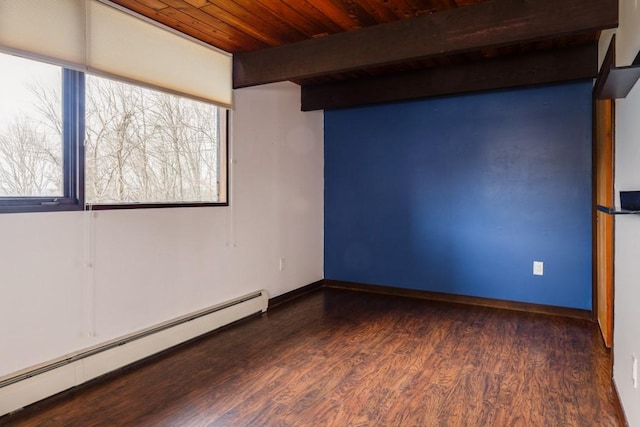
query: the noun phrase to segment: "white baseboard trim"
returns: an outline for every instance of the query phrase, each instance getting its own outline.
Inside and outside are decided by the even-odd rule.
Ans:
[[[4,415],[125,366],[211,331],[257,313],[267,311],[268,297],[266,291],[259,291],[235,299],[155,326],[64,357],[34,369],[0,380],[0,416]]]

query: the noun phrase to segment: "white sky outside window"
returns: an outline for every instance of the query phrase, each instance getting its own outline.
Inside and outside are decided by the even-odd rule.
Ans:
[[[0,98],[0,123],[5,123],[13,116],[17,114],[28,114],[33,111],[33,106],[38,100],[36,96],[28,88],[35,82],[40,82],[45,85],[52,87],[61,85],[61,72],[59,67],[28,60],[14,56],[0,53]]]
[[[62,138],[51,121],[43,116],[36,106],[44,102],[33,91],[35,84],[51,95],[48,100],[54,107],[57,121],[61,120],[61,107],[59,99],[54,99],[53,94],[61,94],[61,71],[60,67],[28,60],[11,55],[0,53],[0,197],[47,196],[62,196]],[[18,122],[21,129],[28,128],[32,135],[37,135],[28,140],[34,145],[22,143],[15,135]],[[16,178],[18,168],[24,172],[20,178]]]

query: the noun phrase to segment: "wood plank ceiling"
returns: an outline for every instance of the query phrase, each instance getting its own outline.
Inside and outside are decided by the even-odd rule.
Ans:
[[[467,78],[459,68],[471,64],[482,74],[484,62],[501,58],[522,57],[527,54],[571,49],[587,46],[593,47],[587,54],[592,58],[601,29],[617,26],[617,0],[326,0],[111,0],[117,4],[230,53],[234,54],[234,86],[239,87],[281,80],[291,80],[311,90],[307,93],[325,93],[311,109],[339,107],[372,102],[384,102],[390,99],[358,99],[334,103],[341,95],[326,96],[338,85],[372,79],[374,87],[378,78],[389,80],[389,76],[413,76],[415,82],[417,73],[447,67],[461,75],[461,81]],[[308,57],[298,56],[305,64],[312,60],[315,48],[319,47],[318,61],[330,62],[330,58],[323,58],[321,50],[328,45],[344,57],[353,56],[351,51],[340,51],[341,47],[357,42],[356,37],[346,40],[343,33],[357,34],[364,40],[362,50],[376,50],[376,45],[367,36],[373,27],[389,28],[392,39],[398,20],[430,26],[447,25],[442,30],[443,37],[475,37],[481,40],[470,49],[438,50],[438,37],[433,37],[434,54],[369,62],[366,66],[318,67],[319,71],[295,73],[284,71],[275,77],[246,77],[248,68],[264,68],[264,54],[268,61],[273,51],[274,63],[285,61],[289,70],[297,58],[289,57],[299,51],[309,52]],[[571,13],[603,15],[600,22],[585,21],[584,27],[562,28],[562,21],[549,14],[554,34],[541,32],[528,21],[517,22],[518,16],[508,16],[509,9],[525,14],[536,8],[558,8],[559,14],[564,10]],[[476,17],[480,21],[504,26],[499,19],[510,24],[516,32],[525,25],[531,26],[531,39],[520,36],[504,43],[487,42],[483,45],[483,32],[476,29],[466,35],[464,26],[473,27]],[[579,79],[597,72],[595,63],[588,72],[573,73]],[[475,90],[468,82],[464,88],[451,90],[447,93]],[[431,95],[427,92],[405,95],[402,99]],[[567,71],[559,77],[547,76],[541,80],[567,79]],[[550,70],[559,61],[554,57],[546,67]],[[533,21],[542,19],[533,12],[526,17]],[[404,35],[418,31],[406,26]],[[485,90],[496,85],[481,85],[477,90]],[[397,91],[394,83],[387,91],[391,94]],[[428,21],[435,18],[446,15],[446,19]],[[443,49],[454,49],[444,42]],[[516,67],[528,66],[520,61]],[[451,33],[446,33],[449,27],[455,28]],[[602,12],[612,8],[611,14]],[[294,47],[291,51],[285,50],[288,46]]]
[[[479,3],[487,0],[114,0],[113,2],[233,54],[252,51],[353,30]]]

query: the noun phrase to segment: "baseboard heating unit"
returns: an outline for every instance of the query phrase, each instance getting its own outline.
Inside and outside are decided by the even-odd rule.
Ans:
[[[43,399],[83,383],[206,333],[247,317],[267,310],[268,298],[266,291],[259,291],[162,323],[146,329],[61,358],[11,376],[0,379],[0,417]]]

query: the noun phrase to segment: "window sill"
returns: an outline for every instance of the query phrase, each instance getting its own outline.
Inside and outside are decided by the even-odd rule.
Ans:
[[[87,204],[87,210],[111,210],[134,209],[170,208],[197,207],[208,207],[229,206],[229,202],[197,202],[183,203],[177,202],[179,203],[133,203],[111,204]]]

